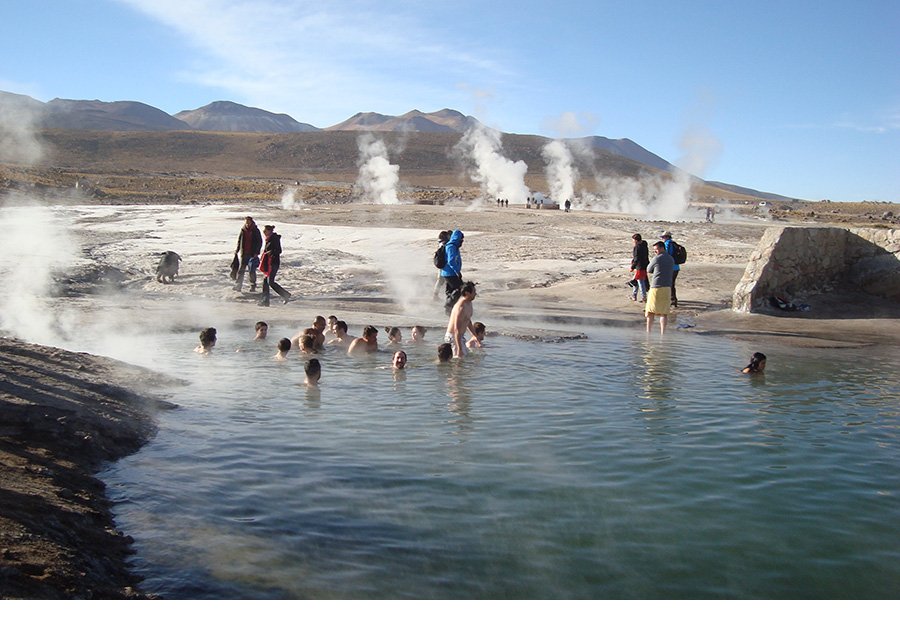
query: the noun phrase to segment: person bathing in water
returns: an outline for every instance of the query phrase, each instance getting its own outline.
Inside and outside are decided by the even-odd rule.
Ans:
[[[472,321],[473,311],[473,301],[477,295],[475,283],[470,281],[462,285],[460,297],[454,305],[451,312],[444,341],[452,344],[455,357],[460,358],[464,356],[466,351],[465,344],[465,332],[468,330],[472,332],[475,346],[481,347],[480,340],[476,337]]]
[[[201,331],[199,335],[200,344],[196,347],[194,351],[201,354],[206,355],[210,354],[217,341],[217,329],[210,327]]]
[[[466,343],[467,348],[471,349],[474,348],[481,348],[485,337],[486,327],[482,322],[475,322],[473,325],[473,335]]]
[[[363,336],[354,340],[348,349],[348,355],[354,355],[368,353],[373,353],[377,351],[378,347],[377,339],[378,329],[373,326],[369,325],[363,329]]]
[[[318,386],[321,375],[321,366],[320,361],[316,358],[312,358],[304,365],[305,377],[305,382],[306,386],[311,387]]]
[[[747,374],[761,373],[764,372],[766,364],[766,356],[760,352],[755,352],[751,357],[749,364],[741,370],[742,373]]]
[[[274,360],[283,361],[287,359],[287,355],[290,350],[292,345],[290,339],[285,337],[279,340],[278,345],[278,350],[274,357]]]

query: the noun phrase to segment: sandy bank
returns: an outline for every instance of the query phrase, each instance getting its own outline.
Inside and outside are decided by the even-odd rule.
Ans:
[[[5,339],[0,339],[0,360],[4,374],[0,378],[0,557],[0,598],[116,598],[143,597],[132,588],[139,581],[128,570],[124,560],[130,552],[130,539],[117,531],[103,484],[92,476],[101,465],[134,452],[157,431],[151,415],[168,404],[134,392],[163,381],[163,377],[104,358]]]

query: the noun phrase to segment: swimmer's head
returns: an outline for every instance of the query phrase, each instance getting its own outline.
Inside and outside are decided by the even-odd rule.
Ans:
[[[259,339],[263,339],[267,337],[268,325],[265,321],[259,321],[255,324],[256,338]]]
[[[339,334],[346,334],[348,330],[348,327],[345,321],[341,320],[337,320],[335,323],[335,332]]]
[[[744,369],[745,372],[751,373],[760,372],[765,369],[766,361],[766,356],[760,352],[755,352],[751,357],[749,364]]]
[[[322,315],[316,316],[312,325],[313,328],[320,332],[324,330],[327,324],[326,320]]]
[[[420,341],[424,339],[426,332],[426,328],[420,325],[416,325],[411,328],[411,337],[413,341]]]
[[[300,337],[299,343],[301,351],[308,353],[315,351],[315,339],[313,335],[309,334],[305,334]]]
[[[208,349],[212,347],[216,344],[217,338],[217,331],[214,327],[210,327],[201,331],[199,335],[200,343],[203,348]]]
[[[367,340],[372,340],[377,338],[378,329],[371,325],[369,325],[364,327],[363,333],[363,337]]]
[[[404,351],[400,350],[395,352],[393,357],[392,364],[395,369],[404,369],[407,363],[407,355]]]
[[[291,340],[288,338],[283,338],[278,341],[278,348],[279,352],[285,353],[291,350]]]
[[[475,336],[480,339],[483,339],[486,331],[486,326],[481,322],[474,322],[473,327]]]
[[[389,342],[395,342],[399,343],[402,339],[402,335],[401,330],[397,327],[386,327],[385,330],[387,334]]]
[[[453,356],[452,345],[449,343],[442,343],[437,347],[438,360],[441,362],[446,362],[450,360]]]
[[[318,359],[312,358],[305,364],[304,369],[306,375],[307,381],[316,382],[321,378],[321,365]]]

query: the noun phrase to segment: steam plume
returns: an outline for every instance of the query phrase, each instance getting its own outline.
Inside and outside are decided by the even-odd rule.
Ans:
[[[490,198],[503,198],[515,203],[524,203],[530,193],[524,181],[528,165],[523,161],[513,162],[502,155],[502,145],[500,133],[496,130],[478,124],[469,129],[455,147],[454,151],[468,167],[470,178],[479,184],[484,195]]]
[[[564,142],[560,140],[554,140],[543,147],[542,154],[546,164],[545,171],[551,198],[559,204],[563,204],[566,200],[574,197],[574,189],[577,178],[577,172],[574,168],[572,154]]]
[[[362,190],[362,201],[377,204],[400,204],[397,189],[399,181],[399,165],[391,164],[388,157],[388,151],[383,141],[377,140],[370,134],[359,135],[358,144],[360,153],[359,160],[360,165],[357,186]]]

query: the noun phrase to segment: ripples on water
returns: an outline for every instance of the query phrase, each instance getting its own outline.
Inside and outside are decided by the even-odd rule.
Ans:
[[[747,344],[676,334],[648,339],[641,333],[608,332],[587,340],[544,344],[491,337],[483,355],[446,365],[434,364],[433,347],[409,347],[410,369],[397,378],[389,368],[390,352],[354,361],[334,352],[324,355],[322,385],[316,393],[301,386],[302,362],[294,351],[286,364],[270,361],[274,347],[230,353],[221,332],[217,353],[207,359],[191,353],[196,337],[177,334],[164,340],[159,353],[193,384],[172,392],[181,409],[162,415],[158,439],[106,472],[121,529],[136,538],[135,568],[147,578],[142,589],[173,598],[793,598],[897,597],[900,592],[897,411],[900,382],[892,361],[850,350],[767,350],[769,365],[764,378],[737,374],[752,350]]]

